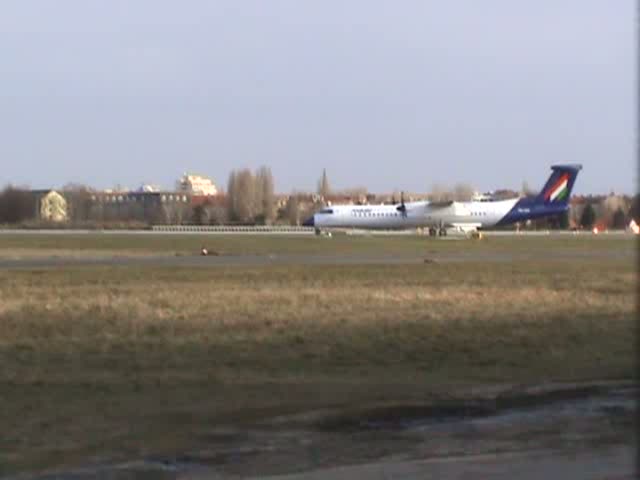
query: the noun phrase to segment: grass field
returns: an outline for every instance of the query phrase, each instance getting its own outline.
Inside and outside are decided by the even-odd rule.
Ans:
[[[418,238],[304,238],[206,237],[207,246],[228,253],[298,252],[302,253],[359,252],[500,251],[541,252],[539,259],[510,264],[475,262],[416,265],[224,267],[196,269],[145,267],[83,267],[0,271],[0,473],[80,464],[89,460],[135,458],[150,454],[183,452],[205,441],[211,427],[228,423],[243,424],[270,417],[328,407],[347,408],[363,404],[422,402],[458,394],[473,386],[604,379],[629,379],[635,376],[635,261],[605,259],[545,260],[545,251],[600,252],[610,249],[634,250],[635,240],[612,238],[489,239],[485,242],[428,241]],[[161,236],[137,237],[101,236],[0,237],[1,249],[37,252],[42,250],[171,253],[189,251],[202,245],[203,237]]]

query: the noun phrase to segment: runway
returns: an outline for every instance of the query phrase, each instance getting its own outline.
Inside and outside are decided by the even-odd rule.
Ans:
[[[626,249],[584,252],[576,251],[514,252],[474,252],[470,251],[450,253],[443,252],[422,255],[376,254],[317,254],[222,255],[216,256],[189,255],[117,256],[53,256],[0,259],[0,269],[33,269],[90,266],[121,266],[197,268],[235,266],[254,267],[288,265],[382,265],[457,263],[496,263],[530,261],[569,261],[597,259],[602,260],[622,260],[635,261],[635,251]]]
[[[155,236],[169,235],[173,236],[186,235],[217,236],[217,235],[230,236],[238,235],[243,236],[259,235],[264,236],[315,236],[315,230],[310,227],[284,227],[280,226],[260,227],[236,226],[157,226],[152,229],[123,229],[103,230],[81,229],[0,229],[0,235],[31,235],[35,236],[44,235],[69,236],[84,235],[125,236],[134,235]],[[484,235],[490,237],[542,237],[593,236],[593,232],[586,230],[575,231],[563,230],[483,230]],[[333,233],[351,236],[426,236],[418,233],[415,229],[391,230],[336,229],[334,229]],[[611,230],[600,235],[627,236],[633,236],[633,233],[623,230]],[[450,236],[458,238],[466,238],[465,234],[450,229]]]

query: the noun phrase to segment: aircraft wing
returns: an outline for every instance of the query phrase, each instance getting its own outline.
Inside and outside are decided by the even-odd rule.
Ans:
[[[438,209],[439,208],[444,208],[452,206],[455,202],[451,200],[451,201],[430,202],[426,205],[430,208]]]

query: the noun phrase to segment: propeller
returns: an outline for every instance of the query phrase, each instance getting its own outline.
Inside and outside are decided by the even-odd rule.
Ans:
[[[407,209],[404,200],[404,193],[402,190],[400,196],[401,197],[400,202],[400,206],[396,207],[397,211],[401,212],[401,214],[405,219],[407,216]]]

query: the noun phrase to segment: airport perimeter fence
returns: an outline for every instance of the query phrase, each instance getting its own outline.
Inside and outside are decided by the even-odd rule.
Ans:
[[[192,225],[156,225],[152,227],[152,231],[161,232],[203,233],[236,234],[293,234],[304,235],[315,234],[314,227],[290,226],[216,226]]]

